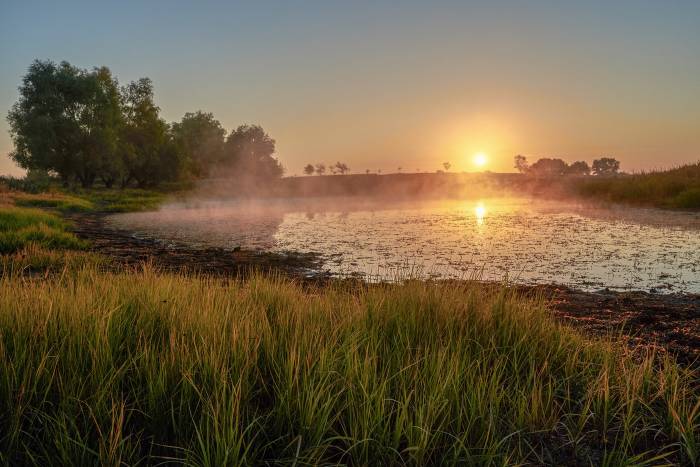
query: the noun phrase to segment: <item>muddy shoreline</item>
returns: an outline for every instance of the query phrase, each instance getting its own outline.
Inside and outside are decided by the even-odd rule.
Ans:
[[[543,294],[550,299],[555,316],[562,321],[594,335],[621,335],[627,337],[631,347],[652,346],[660,353],[669,353],[684,365],[700,367],[700,294],[657,294],[639,291],[624,292],[605,290],[586,292],[559,285],[553,285],[517,286],[519,290],[527,294]],[[130,232],[107,226],[101,214],[76,214],[68,217],[74,224],[73,230],[79,237],[90,241],[93,250],[111,258],[116,266],[132,266],[147,262],[163,270],[191,273],[211,274],[227,277],[243,275],[253,270],[282,273],[314,282],[333,280],[322,271],[320,258],[312,254],[291,253],[287,254],[266,253],[237,249],[233,251],[216,248],[197,248],[136,237]]]

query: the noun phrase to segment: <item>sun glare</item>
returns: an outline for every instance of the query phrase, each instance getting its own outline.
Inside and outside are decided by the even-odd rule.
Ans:
[[[477,223],[477,225],[483,225],[485,216],[486,216],[487,211],[485,206],[483,202],[479,202],[475,207],[474,210],[475,216]]]
[[[487,164],[488,160],[488,158],[486,154],[482,152],[478,152],[480,153],[475,154],[473,158],[473,162],[475,166],[479,167],[483,167]]]

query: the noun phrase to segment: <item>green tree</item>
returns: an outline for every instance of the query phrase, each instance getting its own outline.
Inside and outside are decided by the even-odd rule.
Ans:
[[[335,172],[342,174],[340,175],[344,175],[349,171],[349,167],[344,163],[338,162],[337,161],[335,165],[334,164]]]
[[[595,175],[614,175],[618,173],[620,166],[620,162],[613,158],[607,157],[602,157],[602,158],[594,160],[592,166],[592,170]]]
[[[515,168],[521,173],[527,173],[529,169],[529,164],[526,157],[522,155],[516,155],[514,158],[514,168]]]
[[[563,175],[568,170],[568,165],[562,159],[554,158],[541,158],[529,167],[529,172],[536,175],[547,176]]]
[[[275,156],[275,141],[259,125],[241,125],[229,135],[225,143],[223,163],[234,174],[247,177],[251,180],[267,180],[280,178],[285,171]]]
[[[30,66],[19,89],[20,97],[7,116],[15,149],[10,155],[18,165],[26,169],[43,170],[58,174],[65,185],[76,179],[84,186],[91,186],[104,165],[106,158],[112,157],[116,146],[120,116],[116,82],[106,67],[96,69],[91,72],[77,68],[64,61],[57,65],[53,62],[36,60]]]
[[[583,161],[578,161],[569,165],[566,171],[567,174],[576,175],[590,175],[591,170],[587,162]]]
[[[224,153],[225,137],[226,132],[219,121],[215,119],[212,113],[198,111],[194,113],[189,112],[184,115],[181,121],[172,124],[172,132],[174,140],[182,152],[189,170],[195,177],[204,177],[209,176],[217,164],[221,162]]]
[[[107,187],[111,187],[123,171],[123,166],[120,161],[118,152],[120,134],[123,123],[118,83],[107,67],[95,68],[90,77],[90,83],[94,97],[91,101],[91,105],[84,114],[83,127],[87,129],[83,144],[82,159],[78,164],[78,177],[84,186],[91,186],[98,175]]]
[[[166,181],[176,180],[183,174],[185,166],[184,157],[174,140],[165,121],[159,117],[159,109],[154,102],[152,81],[147,78],[142,78],[137,81],[133,82],[122,88],[122,103],[124,111],[124,123],[122,132],[121,157],[125,169],[121,182],[122,187],[127,186],[134,179],[140,187],[154,186]]]
[[[314,171],[315,170],[313,165],[311,164],[307,164],[304,168],[304,173],[307,175],[313,175]]]

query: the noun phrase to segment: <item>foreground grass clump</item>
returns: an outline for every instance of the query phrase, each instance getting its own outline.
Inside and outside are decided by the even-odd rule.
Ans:
[[[66,230],[69,226],[65,221],[54,215],[38,209],[33,209],[10,206],[0,206],[0,254],[14,253],[31,245],[38,245],[50,249],[83,249],[87,247],[87,243]]]
[[[587,177],[577,181],[576,189],[579,195],[590,198],[601,199],[606,201],[642,205],[670,208],[693,209],[700,209],[700,163],[678,167],[672,170],[637,174],[628,176],[609,178]]]
[[[109,274],[87,266],[38,280],[7,273],[0,280],[0,462],[10,464],[68,465],[179,462],[196,465],[287,464],[423,465],[427,464],[510,465],[521,463],[568,465],[602,465],[688,463],[698,461],[699,412],[693,378],[668,361],[655,362],[650,355],[633,360],[612,344],[588,341],[553,321],[543,301],[477,285],[411,282],[403,285],[304,287],[284,279],[259,277],[229,282],[148,271]]]
[[[46,274],[63,272],[67,270],[76,270],[88,266],[106,268],[112,264],[109,258],[98,254],[81,251],[47,249],[33,243],[31,243],[25,247],[14,252],[0,255],[0,273],[4,275],[9,274],[42,273]]]

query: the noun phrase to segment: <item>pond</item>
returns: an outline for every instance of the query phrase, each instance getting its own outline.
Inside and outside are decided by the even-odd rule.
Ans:
[[[494,198],[459,200],[409,201],[385,201],[337,198],[305,199],[242,201],[201,201],[170,204],[155,212],[118,214],[107,219],[112,226],[133,231],[134,235],[195,246],[238,247],[277,252],[314,252],[321,257],[324,269],[335,275],[359,275],[369,279],[387,279],[409,276],[452,278],[508,279],[520,283],[559,283],[585,290],[594,290],[602,288],[700,293],[700,214],[633,208],[595,208],[572,202],[559,202],[520,198]]]

